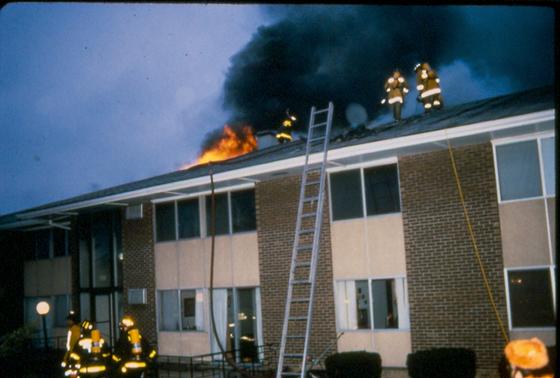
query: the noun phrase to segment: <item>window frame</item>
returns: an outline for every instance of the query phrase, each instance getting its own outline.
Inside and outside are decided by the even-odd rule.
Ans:
[[[32,235],[33,243],[31,256],[25,258],[25,261],[38,261],[69,257],[70,253],[70,239],[69,230],[53,227],[48,227],[40,229],[28,232]],[[37,232],[41,232],[43,231],[48,231],[48,257],[38,257],[37,248],[36,236]],[[54,230],[59,229],[64,232],[64,255],[55,255]]]
[[[499,204],[511,203],[541,199],[545,200],[556,197],[556,195],[548,195],[546,188],[546,184],[544,174],[544,167],[542,145],[542,139],[555,138],[555,131],[546,131],[532,134],[528,134],[520,136],[496,139],[492,140],[492,145],[496,187],[498,200]],[[500,185],[500,180],[497,153],[497,147],[512,144],[523,142],[528,142],[531,141],[536,141],[537,145],[538,160],[539,166],[539,174],[541,189],[541,195],[507,200],[503,200]]]
[[[207,332],[208,325],[206,320],[207,314],[207,306],[208,290],[204,288],[199,287],[197,288],[158,289],[155,290],[156,300],[156,320],[157,332],[178,333],[203,333]],[[202,316],[203,329],[183,329],[183,319],[181,295],[181,291],[195,291],[195,307],[196,305],[196,297],[200,291],[203,297]],[[163,310],[161,304],[161,291],[174,291],[176,295],[177,303],[179,326],[177,330],[165,330],[161,329],[162,323],[162,316],[161,311]],[[197,323],[196,318],[196,306],[195,309],[195,324]]]
[[[392,276],[385,276],[361,278],[350,278],[336,279],[333,281],[335,297],[335,308],[338,304],[336,298],[338,298],[338,287],[337,283],[342,282],[351,281],[355,282],[360,281],[366,281],[369,295],[369,310],[368,308],[369,316],[370,328],[345,329],[340,327],[338,318],[336,318],[336,327],[337,333],[340,332],[410,332],[411,328],[410,323],[410,304],[408,298],[408,284],[406,275],[394,275]],[[404,328],[376,328],[374,321],[374,308],[372,284],[373,281],[388,280],[395,281],[402,278],[404,291],[403,296],[403,307],[408,319],[408,327]],[[400,317],[401,312],[399,312]]]
[[[206,198],[211,195],[211,191],[205,191],[194,194],[175,196],[156,200],[152,200],[152,213],[154,244],[176,242],[186,240],[193,240],[209,238],[209,232],[207,228],[206,203]],[[190,199],[198,199],[199,217],[199,236],[184,238],[179,238],[179,225],[178,202]],[[157,240],[157,228],[156,205],[174,203],[175,239],[160,241]],[[215,191],[215,194],[227,194],[228,222],[228,232],[215,237],[224,236],[228,236],[240,234],[256,232],[256,226],[254,230],[239,231],[235,232],[233,230],[232,208],[231,201],[231,193],[252,190],[255,197],[255,219],[256,217],[256,189],[254,183],[228,187]]]
[[[390,157],[388,158],[360,163],[346,165],[341,167],[328,168],[327,171],[328,175],[327,176],[329,204],[329,215],[331,224],[333,223],[351,221],[359,219],[366,219],[375,217],[392,216],[396,214],[402,214],[402,197],[400,179],[400,171],[399,162],[397,157]],[[378,214],[370,215],[367,214],[366,191],[365,185],[364,170],[371,168],[381,167],[391,165],[396,165],[397,181],[397,186],[399,202],[399,211]],[[333,215],[333,197],[331,191],[331,174],[358,169],[359,169],[360,173],[360,177],[362,208],[362,213],[360,217],[348,218],[346,219],[334,220]]]
[[[506,300],[508,320],[508,325],[509,331],[540,331],[538,330],[546,331],[555,330],[556,326],[536,327],[513,327],[512,322],[512,312],[510,296],[510,289],[508,276],[508,272],[539,270],[547,270],[549,275],[552,296],[554,317],[558,316],[557,315],[556,281],[554,271],[556,269],[556,265],[536,265],[532,266],[528,266],[504,268],[504,277]]]

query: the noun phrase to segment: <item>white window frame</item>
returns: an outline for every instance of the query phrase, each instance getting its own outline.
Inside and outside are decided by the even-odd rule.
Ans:
[[[152,210],[154,244],[174,242],[188,240],[197,240],[208,238],[207,222],[206,215],[206,197],[211,195],[211,191],[203,191],[192,194],[182,195],[159,199],[152,200]],[[198,198],[199,208],[199,227],[200,233],[199,237],[179,238],[178,202],[182,200],[191,199]],[[157,241],[157,230],[156,205],[169,203],[174,202],[175,239],[163,241]],[[215,190],[215,195],[220,194],[227,193],[228,219],[228,233],[219,236],[223,236],[255,232],[255,230],[233,232],[231,197],[231,193],[251,189],[255,191],[255,183],[248,183]]]
[[[497,139],[492,140],[493,155],[495,174],[496,187],[499,204],[506,203],[510,203],[526,201],[538,199],[544,199],[555,198],[555,195],[548,195],[546,192],[546,184],[544,174],[544,163],[542,157],[542,139],[546,139],[551,137],[555,137],[555,132],[550,131],[532,134],[528,134],[520,136]],[[498,164],[497,159],[497,147],[500,146],[522,142],[531,141],[534,140],[537,142],[537,147],[539,167],[539,171],[542,194],[539,196],[528,197],[508,200],[502,200],[501,195]]]
[[[361,278],[346,278],[334,280],[335,306],[338,306],[338,287],[337,283],[341,282],[352,281],[354,282],[359,281],[367,281],[369,299],[369,306],[370,328],[368,329],[361,328],[351,329],[347,329],[340,327],[338,315],[336,319],[336,326],[337,332],[406,332],[410,331],[410,309],[408,297],[408,288],[407,277],[404,275],[393,275],[391,276],[384,276]],[[375,305],[373,301],[373,294],[371,289],[372,281],[387,280],[393,280],[395,281],[402,278],[404,292],[403,295],[403,306],[408,318],[408,327],[404,328],[375,328],[373,309]]]
[[[329,195],[329,215],[331,223],[344,222],[360,219],[365,219],[377,217],[390,216],[402,213],[402,197],[400,179],[400,169],[397,156],[368,162],[352,164],[339,167],[329,168],[327,170],[328,175],[327,176]],[[366,195],[364,169],[365,170],[370,168],[388,166],[389,165],[396,165],[397,171],[397,180],[399,200],[399,211],[395,212],[371,215],[367,215],[367,210]],[[331,174],[336,173],[354,170],[359,169],[360,183],[361,187],[362,215],[358,217],[338,220],[334,220],[333,215],[333,197],[330,191],[331,185]]]
[[[556,326],[544,327],[513,327],[512,322],[512,318],[510,294],[510,289],[509,285],[508,272],[538,270],[548,270],[550,281],[552,288],[551,287],[552,294],[554,315],[556,316],[557,312],[556,299],[556,285],[554,271],[557,265],[536,265],[532,266],[524,266],[520,267],[504,268],[504,277],[506,293],[506,299],[508,319],[508,326],[510,331],[535,331],[542,330],[547,331],[554,330]]]
[[[162,289],[158,288],[155,290],[156,300],[156,320],[157,332],[174,333],[202,333],[207,332],[208,325],[206,319],[206,310],[208,294],[207,293],[207,289],[198,287],[200,288],[182,288]],[[202,293],[203,299],[202,312],[202,321],[203,327],[202,329],[188,330],[183,329],[181,294],[181,291],[185,291],[189,290],[195,290],[195,302],[199,293]],[[178,305],[179,330],[163,330],[160,328],[162,320],[161,317],[161,297],[159,293],[163,291],[175,291]],[[198,322],[195,318],[195,324]],[[196,315],[196,309],[195,311],[195,317]]]

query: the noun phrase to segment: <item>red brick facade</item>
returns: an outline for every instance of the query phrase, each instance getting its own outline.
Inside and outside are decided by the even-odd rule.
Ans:
[[[400,182],[404,228],[412,344],[413,351],[436,347],[461,347],[472,348],[476,353],[478,366],[482,368],[495,369],[505,344],[486,292],[469,237],[447,150],[405,157],[399,160]],[[464,193],[483,261],[500,315],[507,327],[507,318],[503,271],[503,260],[492,148],[490,144],[482,144],[455,149],[454,154]]]
[[[300,177],[294,176],[258,183],[256,187],[256,202],[262,311],[264,342],[279,345],[281,337],[287,291],[288,278],[292,252],[300,187]],[[316,357],[335,340],[336,335],[331,246],[330,241],[330,231],[328,219],[328,199],[325,203],[315,297],[309,355]]]
[[[139,328],[149,341],[155,345],[157,341],[155,278],[155,268],[153,222],[153,208],[151,203],[148,202],[143,204],[143,218],[135,220],[127,220],[123,211],[122,218],[122,241],[124,257],[123,264],[123,306],[124,313],[133,316],[137,321]],[[147,304],[131,305],[127,302],[127,294],[128,288],[147,288]]]

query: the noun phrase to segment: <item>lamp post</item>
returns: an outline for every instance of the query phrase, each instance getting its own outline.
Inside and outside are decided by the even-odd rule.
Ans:
[[[36,309],[37,313],[41,316],[42,320],[43,333],[44,337],[44,345],[45,349],[48,349],[47,331],[46,326],[46,316],[49,312],[50,308],[49,304],[45,301],[42,301],[37,304]]]

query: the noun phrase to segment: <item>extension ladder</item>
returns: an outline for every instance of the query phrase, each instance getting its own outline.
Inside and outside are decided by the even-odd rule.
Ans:
[[[305,160],[301,180],[301,185],[295,232],[295,239],[292,254],[283,326],[276,377],[278,378],[290,376],[304,378],[306,373],[307,355],[311,331],[313,302],[315,286],[315,278],[318,261],[319,248],[323,209],[327,157],[334,106],[330,101],[327,109],[318,110],[313,106],[310,115]],[[312,147],[317,144],[321,145],[322,160],[318,163],[310,164],[309,159]]]

